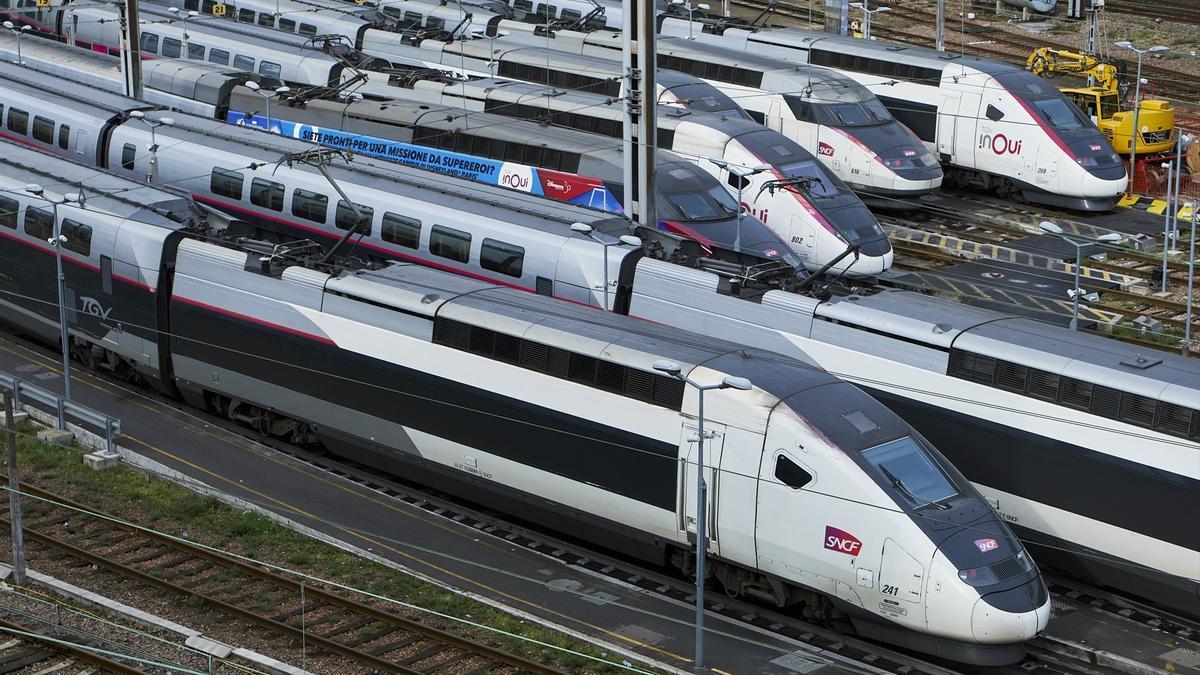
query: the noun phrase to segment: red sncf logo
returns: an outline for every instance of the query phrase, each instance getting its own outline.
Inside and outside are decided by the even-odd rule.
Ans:
[[[824,548],[851,555],[857,555],[861,550],[862,545],[861,541],[851,534],[840,529],[830,526],[826,526],[825,531]]]

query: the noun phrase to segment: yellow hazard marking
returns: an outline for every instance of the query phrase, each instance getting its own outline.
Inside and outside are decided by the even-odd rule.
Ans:
[[[1140,199],[1139,195],[1133,194],[1135,195],[1127,195],[1123,197],[1118,201],[1118,205],[1124,207],[1128,207],[1132,206],[1137,203]]]
[[[1165,200],[1156,200],[1158,199],[1152,201],[1150,205],[1147,209],[1148,212],[1158,215],[1161,215],[1165,210],[1168,204]]]

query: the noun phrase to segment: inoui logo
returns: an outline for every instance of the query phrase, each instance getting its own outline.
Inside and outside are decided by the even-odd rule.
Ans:
[[[994,135],[984,134],[980,135],[979,146],[980,149],[991,149],[992,152],[998,155],[1011,154],[1019,154],[1021,150],[1022,141],[1009,139],[1004,133],[999,133]]]
[[[861,550],[862,542],[853,535],[838,528],[830,526],[826,526],[825,531],[824,548],[835,551],[851,555],[857,555]]]

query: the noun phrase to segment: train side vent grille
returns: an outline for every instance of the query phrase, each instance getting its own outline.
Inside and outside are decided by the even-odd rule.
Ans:
[[[439,319],[435,321],[433,342],[465,351],[469,349],[471,332],[472,327],[467,324],[447,319]]]
[[[949,361],[948,373],[952,376],[987,385],[992,384],[996,366],[996,359],[960,350],[952,350]]]
[[[1054,401],[1058,393],[1060,379],[1059,375],[1035,369],[1029,372],[1027,393],[1032,397],[1050,401]]]
[[[1170,403],[1160,402],[1158,412],[1157,422],[1154,428],[1165,433],[1186,438],[1192,430],[1193,421],[1200,413],[1186,407]]]
[[[1094,385],[1090,409],[1091,413],[1099,416],[1106,417],[1110,419],[1118,419],[1120,411],[1122,394],[1120,390],[1115,389],[1098,385]]]
[[[1065,378],[1062,384],[1061,393],[1059,402],[1064,405],[1084,410],[1088,410],[1092,396],[1093,384],[1070,378]]]
[[[628,368],[625,373],[625,390],[628,395],[636,399],[648,402],[652,402],[655,383],[655,375],[649,372]]]
[[[1016,557],[1014,557],[991,565],[991,570],[1000,581],[1006,581],[1022,574],[1023,570],[1022,565]]]
[[[1000,389],[1021,393],[1025,391],[1027,377],[1029,373],[1029,369],[1025,366],[1004,361],[997,362],[994,386]]]
[[[553,280],[542,276],[537,276],[535,283],[535,291],[537,295],[552,297],[554,290],[554,285]]]
[[[1148,397],[1126,393],[1121,397],[1120,413],[1119,420],[1148,428],[1153,427],[1154,423],[1157,401]]]
[[[683,401],[685,382],[664,376],[656,376],[654,388],[654,402],[659,405],[676,410],[681,410]]]

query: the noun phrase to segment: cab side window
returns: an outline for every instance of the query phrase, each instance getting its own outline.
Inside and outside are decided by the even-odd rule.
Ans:
[[[776,479],[785,485],[794,489],[800,489],[812,481],[812,475],[785,455],[779,455],[776,460],[776,464],[774,474]]]

